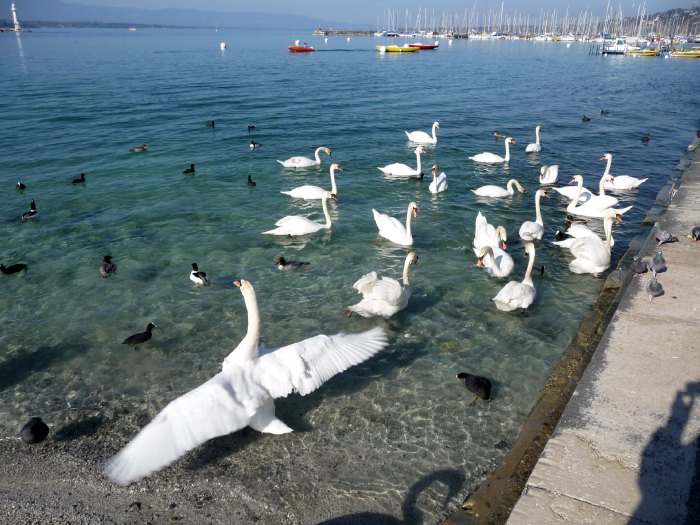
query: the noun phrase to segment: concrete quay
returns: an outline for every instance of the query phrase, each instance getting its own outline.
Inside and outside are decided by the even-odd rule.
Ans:
[[[700,156],[697,152],[684,173],[668,207],[658,220],[661,227],[677,236],[680,241],[661,245],[668,269],[657,275],[665,294],[650,301],[645,289],[652,276],[626,277],[630,281],[592,358],[544,449],[507,521],[507,525],[572,523],[583,524],[681,524],[700,523],[700,275],[700,244],[689,237],[692,228],[700,224]],[[651,257],[657,248],[653,232],[639,250],[644,259]],[[629,264],[627,260],[620,268],[627,271]]]

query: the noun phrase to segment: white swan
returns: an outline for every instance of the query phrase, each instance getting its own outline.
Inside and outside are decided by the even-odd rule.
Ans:
[[[299,156],[292,157],[283,161],[277,160],[281,165],[287,168],[303,168],[321,165],[321,160],[319,154],[323,152],[332,157],[332,152],[330,148],[323,146],[316,148],[314,159],[311,159],[307,157]]]
[[[481,212],[478,212],[475,222],[475,233],[473,243],[473,248],[474,252],[477,257],[481,256],[480,250],[485,246],[489,246],[504,250],[506,249],[507,233],[503,226],[495,227],[487,222],[487,220]]]
[[[355,282],[353,286],[363,297],[359,303],[349,306],[346,311],[347,316],[357,313],[363,317],[380,316],[387,319],[406,308],[411,294],[411,290],[408,278],[410,264],[418,264],[418,255],[412,251],[405,258],[403,270],[403,286],[396,279],[385,277],[378,279],[377,273],[373,271],[365,275]]]
[[[617,190],[628,190],[636,188],[649,179],[647,178],[641,179],[627,175],[615,175],[612,180],[607,181],[604,188],[612,191]],[[610,170],[612,161],[612,153],[605,153],[599,160],[608,160],[604,174],[610,174]]]
[[[514,270],[514,262],[511,256],[506,252],[500,248],[489,246],[483,246],[480,251],[480,255],[477,261],[477,267],[485,266],[491,275],[498,277],[506,277]]]
[[[413,239],[411,231],[411,216],[417,217],[418,210],[416,202],[410,202],[408,206],[407,211],[405,226],[396,219],[386,214],[378,212],[374,209],[372,209],[375,222],[378,228],[378,235],[387,239],[397,244],[405,246],[409,246],[413,244]]]
[[[578,200],[582,187],[583,177],[580,175],[575,175],[572,179],[571,183],[576,182],[578,188],[576,197],[569,204],[566,209],[568,213],[586,217],[605,217],[606,211],[613,205],[606,207],[601,207],[601,203],[594,201],[602,196],[595,196],[585,203],[581,205],[577,206]],[[616,213],[621,215],[630,210],[632,206],[619,209],[614,209]],[[601,190],[606,177],[604,176],[601,180]],[[592,202],[596,203],[592,207],[588,204]],[[610,196],[602,195],[605,197],[612,197]]]
[[[608,214],[603,221],[606,237],[605,242],[596,236],[578,239],[569,246],[569,250],[575,258],[569,264],[570,271],[577,274],[582,274],[589,273],[597,275],[605,271],[610,267],[611,257],[612,235],[612,225],[615,220],[621,221],[622,220],[619,214],[612,215]]]
[[[540,172],[539,181],[541,185],[549,185],[557,183],[558,175],[559,165],[552,165],[550,166],[541,166]]]
[[[528,264],[524,278],[522,282],[510,281],[500,290],[496,296],[492,299],[499,310],[506,311],[511,311],[519,308],[524,309],[528,308],[534,301],[536,297],[536,291],[531,275],[534,265],[536,252],[533,242],[526,242],[525,249],[529,257]]]
[[[527,221],[523,222],[520,228],[519,233],[520,238],[526,241],[540,240],[544,233],[543,221],[540,206],[540,197],[544,196],[549,199],[549,194],[543,189],[538,189],[535,195],[535,205],[536,217],[535,221]]]
[[[506,197],[514,195],[514,191],[513,186],[515,185],[520,193],[525,193],[525,189],[516,179],[512,179],[507,182],[506,188],[494,185],[486,185],[471,191],[478,196],[483,197]]]
[[[417,167],[414,169],[405,164],[399,163],[395,163],[382,167],[378,167],[378,169],[388,176],[399,177],[422,177],[421,162],[421,154],[425,153],[425,151],[420,145],[414,150],[416,157]]]
[[[448,186],[447,181],[447,177],[445,173],[441,172],[439,176],[436,176],[437,166],[433,164],[431,171],[433,179],[429,186],[429,191],[432,193],[437,193],[442,192],[446,190]]]
[[[535,129],[536,133],[536,139],[535,143],[531,143],[526,146],[525,153],[536,153],[541,151],[540,136],[540,130],[541,126],[537,125]]]
[[[432,126],[432,136],[427,133],[423,131],[415,131],[411,132],[405,131],[409,141],[416,143],[423,144],[436,144],[437,140],[436,131],[440,126],[439,122],[435,121]]]
[[[469,159],[482,163],[502,163],[509,162],[510,158],[509,144],[515,144],[515,140],[508,136],[505,140],[505,148],[506,154],[504,158],[500,156],[489,152],[482,153],[469,157]]]
[[[315,200],[322,199],[327,192],[328,191],[318,186],[308,185],[304,185],[287,191],[281,191],[282,194],[288,195],[294,198],[309,200]],[[337,198],[337,189],[335,177],[335,171],[343,172],[343,170],[338,163],[333,163],[330,167],[331,188],[330,193]],[[334,200],[338,200],[335,197]]]
[[[248,312],[248,327],[246,336],[224,361],[220,372],[203,384],[170,402],[123,450],[109,460],[105,470],[108,477],[120,485],[127,485],[168,465],[195,447],[215,437],[229,434],[247,426],[259,431],[276,434],[292,432],[291,428],[275,417],[274,399],[296,392],[305,395],[315,390],[335,375],[370,358],[388,345],[386,334],[379,327],[357,334],[318,335],[260,355],[258,345],[260,321],[255,292],[249,281],[242,280],[233,282],[241,289]]]
[[[314,222],[303,216],[286,216],[276,222],[277,228],[263,232],[263,234],[293,236],[298,236],[317,232],[322,229],[331,229],[331,219],[327,205],[327,200],[334,197],[330,192],[326,192],[322,199],[322,206],[326,223],[320,223]]]
[[[580,239],[589,238],[597,239],[603,241],[597,233],[584,224],[573,224],[564,232],[557,231],[556,237],[562,239],[553,242],[553,244],[564,248],[570,248],[574,243]],[[603,218],[610,217],[619,221],[623,219],[614,209],[610,208],[606,210]],[[614,239],[611,234],[611,247],[614,246]]]

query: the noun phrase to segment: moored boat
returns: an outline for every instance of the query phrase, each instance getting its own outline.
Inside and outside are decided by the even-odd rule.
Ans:
[[[656,57],[660,56],[660,51],[655,49],[647,48],[642,49],[638,48],[629,48],[624,51],[625,56],[646,57]]]
[[[700,58],[700,47],[695,46],[690,49],[680,50],[676,50],[670,51],[669,56],[672,58]]]
[[[377,51],[391,53],[403,53],[416,52],[421,49],[417,47],[411,47],[407,44],[403,46],[391,45],[385,46],[379,45],[375,46]]]

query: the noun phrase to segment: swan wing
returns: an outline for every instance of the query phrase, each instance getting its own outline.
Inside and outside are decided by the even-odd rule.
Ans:
[[[491,263],[490,257],[484,257],[484,266],[488,269],[490,274],[496,277],[505,277],[512,273],[514,266],[514,260],[508,253],[500,248],[494,247],[492,248],[494,256],[495,266]]]
[[[544,234],[544,230],[543,226],[536,222],[532,221],[525,221],[521,226],[519,232],[519,236],[523,239],[527,241],[540,240]]]
[[[513,310],[517,308],[527,308],[534,300],[536,291],[533,287],[517,281],[510,281],[505,285],[493,299],[499,309],[507,311]]]
[[[437,142],[433,140],[432,136],[427,133],[423,131],[414,131],[410,133],[406,131],[405,133],[410,141],[418,143],[432,143]]]
[[[417,170],[405,164],[399,163],[395,163],[382,167],[377,168],[387,175],[404,176],[409,176],[418,174]]]
[[[364,295],[371,292],[371,290],[378,278],[377,272],[373,271],[364,275],[353,284],[353,288],[357,290],[360,293]]]
[[[288,159],[284,161],[277,161],[285,167],[306,167],[316,165],[316,161],[307,157],[300,156],[296,156]]]
[[[604,184],[604,188],[608,190],[633,189],[645,182],[648,178],[640,179],[626,175],[620,175],[618,176],[614,176],[614,180],[612,183],[607,180]]]
[[[376,327],[365,332],[354,334],[318,335],[278,349],[259,358],[256,365],[257,379],[270,393],[273,398],[284,397],[293,392],[305,395],[315,390],[325,382],[335,375],[370,358],[388,345],[387,336],[381,328]]]
[[[553,188],[552,190],[566,197],[571,200],[575,198],[577,191],[577,186],[563,186],[565,187]],[[589,190],[584,187],[578,201],[580,203],[587,202],[593,195]]]
[[[274,224],[279,227],[277,228],[263,232],[263,234],[280,235],[302,235],[315,232],[324,227],[324,225],[315,222],[301,216],[288,216],[281,219]]]
[[[389,235],[395,234],[406,235],[406,228],[399,220],[386,214],[378,212],[374,209],[372,209],[375,221],[381,235],[385,233]]]
[[[376,282],[368,294],[364,296],[367,299],[378,301],[395,305],[401,303],[404,288],[397,280],[387,277],[383,277]]]
[[[172,401],[147,425],[137,435],[123,450],[109,460],[105,470],[107,476],[118,484],[126,485],[166,466],[190,450],[210,439],[233,432],[247,426],[251,418],[269,396],[265,390],[252,380],[244,368],[238,367],[232,370],[222,371],[203,384]]]

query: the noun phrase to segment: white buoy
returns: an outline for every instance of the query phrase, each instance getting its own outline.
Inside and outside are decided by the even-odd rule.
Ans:
[[[350,42],[350,37],[347,37],[347,42]]]
[[[452,45],[453,40],[451,39],[448,40],[448,45]]]
[[[325,44],[326,43],[328,42],[328,38],[326,36],[324,39]]]
[[[220,44],[220,48],[221,50],[225,50],[227,46],[225,42],[221,42]]]
[[[571,47],[571,44],[569,43],[567,43],[566,47],[569,48]]]

